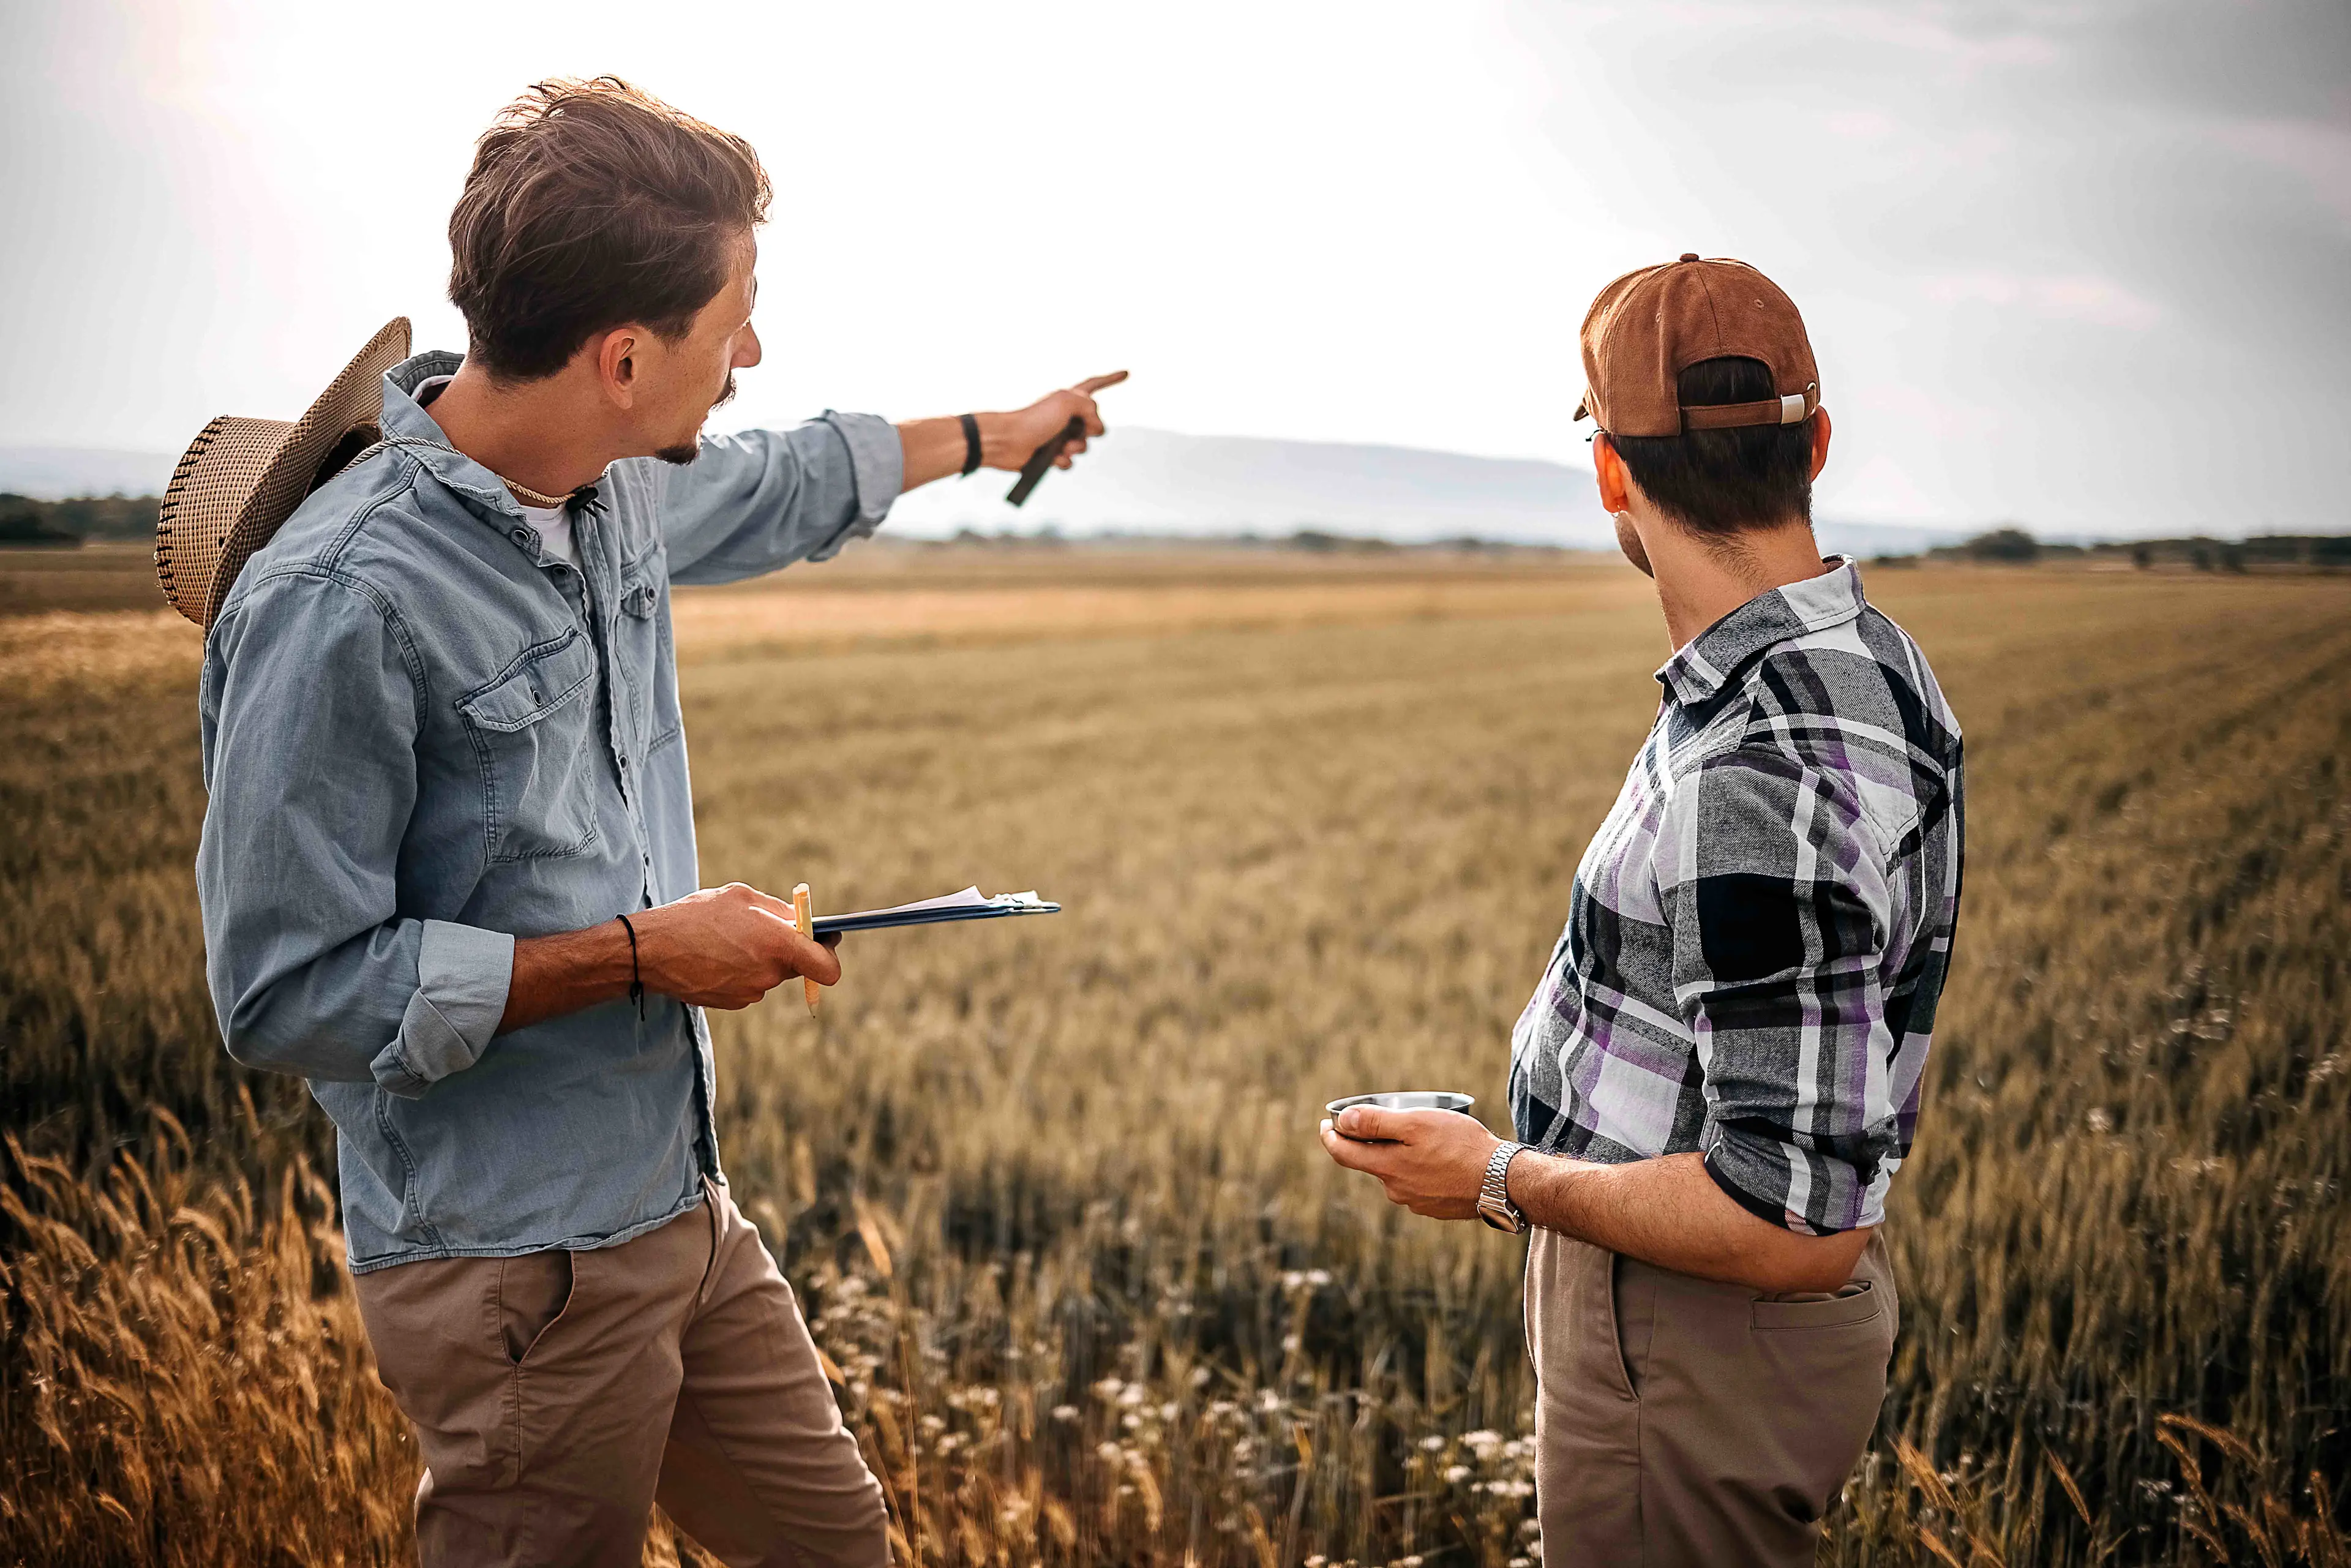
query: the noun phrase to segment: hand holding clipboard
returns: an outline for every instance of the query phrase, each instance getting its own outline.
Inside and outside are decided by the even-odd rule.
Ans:
[[[819,941],[848,933],[925,925],[1059,913],[1062,905],[1040,898],[1034,891],[990,896],[981,894],[976,884],[954,894],[889,907],[833,915],[813,916],[809,884],[801,883],[794,888],[794,925]],[[811,1016],[816,1016],[820,988],[813,979],[805,982],[806,1001]]]

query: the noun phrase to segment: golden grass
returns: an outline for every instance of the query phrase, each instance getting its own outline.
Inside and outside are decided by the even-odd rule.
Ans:
[[[1585,556],[1364,554],[1333,559],[1299,552],[1203,548],[1179,551],[902,546],[857,551],[840,563],[720,588],[680,590],[674,609],[681,655],[689,662],[753,651],[830,650],[891,643],[967,643],[1554,613],[1595,602],[1618,603],[1639,591],[1621,570]],[[115,547],[0,555],[0,669],[33,689],[184,676],[202,653],[198,630],[169,609],[155,608],[152,561]]]
[[[156,580],[152,545],[106,542],[63,549],[0,547],[0,614],[12,616],[51,612],[155,611],[166,606]]]
[[[1087,559],[1060,584],[1033,562],[934,580],[685,597],[679,612],[707,878],[813,885],[833,909],[962,886],[1040,887],[1070,906],[1059,919],[860,938],[819,1021],[790,998],[720,1021],[721,1122],[731,1178],[804,1292],[910,1547],[925,1563],[1427,1561],[1501,1565],[1526,1555],[1528,1377],[1517,1334],[1518,1249],[1479,1228],[1414,1221],[1328,1166],[1310,1134],[1323,1098],[1390,1083],[1458,1084],[1499,1111],[1508,1030],[1564,915],[1568,879],[1655,706],[1655,613],[1628,573],[1305,575],[1123,564],[1124,580]],[[1881,573],[1871,589],[1927,644],[1970,734],[1969,900],[1916,1157],[1896,1184],[1890,1229],[1906,1312],[1883,1438],[1834,1515],[1823,1563],[2340,1562],[2351,1365],[2346,1012],[2351,1001],[2351,584],[1952,572]],[[187,866],[198,812],[187,658],[141,646],[145,676],[9,681],[0,712],[8,1126],[28,1152],[10,1166],[0,1561],[389,1561],[400,1556],[411,1461],[358,1339],[324,1197],[308,1177],[328,1141],[298,1085],[243,1073],[222,1059],[204,1007]],[[775,632],[794,603],[859,595],[883,618],[908,593],[989,603],[939,644]],[[1102,594],[1133,596],[1123,632],[1101,630]],[[88,624],[92,669],[107,669],[109,624]]]
[[[761,595],[718,593],[680,596],[675,616],[680,646],[695,660],[748,648],[852,645],[874,642],[1019,640],[1399,622],[1416,619],[1486,618],[1554,613],[1623,592],[1621,586],[1594,573],[1586,579],[1503,581],[1452,580],[1308,583],[1052,585],[866,589]]]

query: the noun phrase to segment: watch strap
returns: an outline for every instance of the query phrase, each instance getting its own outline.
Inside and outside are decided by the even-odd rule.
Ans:
[[[1508,1195],[1507,1177],[1510,1164],[1527,1146],[1517,1142],[1505,1141],[1499,1145],[1489,1159],[1481,1186],[1479,1202],[1479,1216],[1496,1228],[1515,1232],[1523,1228],[1525,1222],[1523,1214]]]

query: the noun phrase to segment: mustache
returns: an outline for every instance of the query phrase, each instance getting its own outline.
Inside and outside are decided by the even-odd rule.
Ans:
[[[726,377],[720,394],[711,406],[713,411],[724,406],[732,401],[737,394],[737,385],[734,374],[730,371]]]

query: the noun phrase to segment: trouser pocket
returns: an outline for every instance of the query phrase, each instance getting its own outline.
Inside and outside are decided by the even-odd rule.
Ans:
[[[567,1312],[576,1285],[574,1254],[559,1249],[499,1260],[496,1308],[502,1341],[509,1363],[518,1367]]]

